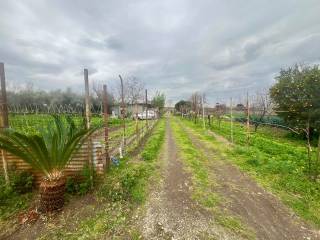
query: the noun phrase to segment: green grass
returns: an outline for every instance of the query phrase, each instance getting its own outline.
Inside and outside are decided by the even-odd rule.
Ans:
[[[51,114],[9,114],[9,123],[10,127],[18,131],[25,133],[32,134],[37,133],[37,130],[41,128],[46,127],[49,123],[53,121],[52,118]],[[92,116],[91,120],[91,124],[95,126],[97,126],[103,124],[103,117],[101,116]],[[114,127],[119,126],[122,124],[122,120],[117,118],[109,118],[109,127]],[[77,125],[84,121],[84,117],[75,114],[72,117]],[[126,122],[129,123],[133,121],[131,119],[127,119]]]
[[[159,120],[152,134],[147,141],[141,154],[141,159],[134,161],[128,157],[121,160],[119,167],[113,166],[105,176],[100,186],[96,191],[95,194],[100,204],[95,211],[93,216],[78,220],[74,229],[68,229],[63,226],[52,227],[42,236],[38,239],[120,239],[140,239],[140,234],[139,230],[136,226],[134,214],[136,209],[145,202],[148,192],[149,183],[155,177],[158,164],[157,158],[164,140],[164,132],[165,126],[164,120]]]
[[[17,191],[14,186],[12,180],[9,186],[8,187],[5,183],[5,179],[3,175],[0,175],[0,226],[16,214],[28,208],[33,197],[33,193],[29,192],[22,194]],[[10,173],[10,178],[12,179],[15,175],[11,174]]]
[[[190,172],[192,176],[193,191],[192,195],[193,199],[205,208],[212,212],[215,217],[216,221],[221,225],[235,233],[240,235],[248,239],[254,239],[254,233],[244,225],[242,223],[237,217],[228,215],[220,209],[218,205],[222,203],[224,199],[214,191],[217,186],[214,175],[210,169],[210,165],[215,163],[214,162],[210,162],[208,158],[198,149],[194,146],[188,136],[179,124],[177,118],[172,118],[171,123],[175,138],[177,139],[177,143],[181,151],[182,158],[185,163],[187,167],[188,172]]]
[[[251,133],[250,146],[247,146],[246,142],[245,127],[240,124],[235,124],[234,129],[234,134],[235,146],[231,148],[222,144],[216,144],[220,152],[224,154],[235,163],[243,170],[250,173],[253,176],[263,185],[280,197],[284,203],[290,207],[303,218],[320,228],[320,183],[312,180],[308,177],[306,166],[306,150],[304,144],[300,140],[294,141],[286,137],[286,134],[273,134],[271,127],[269,130],[265,127],[261,128],[257,133]],[[221,128],[215,123],[209,128],[213,131],[230,140],[230,124],[227,122],[221,122]],[[184,124],[196,130],[204,135],[201,123],[195,124],[187,120],[182,120]]]

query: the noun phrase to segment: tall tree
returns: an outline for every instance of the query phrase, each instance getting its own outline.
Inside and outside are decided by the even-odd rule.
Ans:
[[[320,149],[320,133],[319,136],[319,145],[318,154],[315,161],[312,157],[312,150],[310,140],[315,129],[319,132],[320,128],[320,70],[318,65],[310,66],[300,65],[296,65],[287,69],[282,69],[276,79],[276,84],[270,88],[270,95],[276,106],[275,108],[279,116],[283,117],[287,124],[298,131],[303,132],[305,135],[307,140],[308,166],[307,166],[310,176],[317,178],[319,171],[320,155],[319,157]]]
[[[164,93],[162,93],[158,91],[157,91],[151,102],[152,105],[159,110],[160,115],[161,114],[165,105],[166,98]]]

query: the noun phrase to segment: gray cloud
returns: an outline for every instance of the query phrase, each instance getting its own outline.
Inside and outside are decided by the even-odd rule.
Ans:
[[[89,2],[84,0],[70,1],[29,0],[31,1],[3,0],[0,11],[0,61],[5,62],[7,78],[10,84],[22,84],[32,81],[35,86],[45,89],[71,87],[82,92],[83,86],[82,68],[88,68],[92,80],[104,81],[111,86],[117,84],[119,72],[124,76],[136,76],[145,82],[151,93],[158,89],[164,91],[173,102],[187,97],[194,91],[205,92],[210,102],[223,101],[231,97],[240,98],[247,91],[253,92],[271,85],[274,77],[280,69],[298,62],[313,63],[320,63],[320,24],[318,17],[320,6],[318,0],[248,1],[231,0],[227,1],[215,1],[207,0],[196,2],[191,0],[137,1],[103,1],[93,0]]]

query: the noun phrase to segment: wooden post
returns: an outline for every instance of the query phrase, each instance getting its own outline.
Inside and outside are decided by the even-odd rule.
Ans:
[[[147,89],[145,89],[145,94],[146,108],[146,130],[148,130],[148,100]]]
[[[125,152],[126,144],[126,132],[125,115],[125,108],[124,97],[124,93],[123,80],[121,76],[122,75],[119,75],[121,86],[121,111],[122,119],[123,135],[123,152]]]
[[[84,73],[85,89],[85,112],[86,126],[88,130],[90,127],[90,99],[89,84],[88,73],[88,69],[84,69]]]
[[[249,99],[249,95],[247,91],[246,108],[247,106],[247,123],[246,121],[247,129],[247,144],[249,147],[250,135],[250,110]]]
[[[139,144],[140,138],[139,134],[138,119],[138,105],[139,104],[135,103],[135,117],[136,133],[136,137],[137,147]]]
[[[0,63],[0,74],[1,88],[0,107],[0,115],[1,119],[0,124],[1,130],[3,130],[9,127],[8,112],[7,99],[6,92],[5,73],[4,67],[4,63]],[[8,173],[7,156],[5,151],[3,150],[1,150],[2,159],[4,172],[6,184],[9,184],[10,182],[9,178]]]
[[[202,114],[203,126],[204,130],[206,126],[205,126],[204,111],[204,96],[203,94],[201,99],[202,103],[201,101],[202,107]]]
[[[103,111],[104,119],[105,141],[105,166],[107,170],[110,168],[110,164],[109,147],[109,140],[108,135],[109,137],[108,120],[108,103],[107,90],[107,86],[105,85],[103,85]]]
[[[89,129],[90,127],[90,119],[91,115],[90,110],[90,97],[89,84],[88,73],[88,69],[84,69],[84,73],[85,89],[85,110],[86,128]],[[88,160],[91,171],[91,177],[90,175],[91,183],[91,188],[93,188],[93,176],[94,166],[92,152],[92,140],[90,136],[88,139],[87,147],[88,155]]]
[[[230,102],[230,126],[231,136],[231,140],[232,144],[234,142],[233,133],[233,100],[231,97]]]

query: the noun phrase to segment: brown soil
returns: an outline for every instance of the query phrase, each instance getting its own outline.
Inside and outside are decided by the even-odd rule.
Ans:
[[[35,239],[40,236],[53,226],[55,227],[60,226],[64,228],[72,229],[76,227],[79,220],[95,215],[95,210],[100,207],[92,193],[82,197],[73,197],[71,201],[64,207],[63,211],[52,214],[44,215],[40,215],[40,219],[38,219],[35,223],[19,225],[18,223],[12,226],[15,230],[10,232],[8,235],[8,231],[2,235],[0,233],[0,239],[16,240],[20,239],[29,240]]]
[[[209,159],[214,160],[212,167],[219,185],[217,192],[223,196],[226,201],[222,207],[226,208],[230,213],[240,217],[241,220],[256,232],[257,239],[270,239],[274,240],[287,239],[293,240],[308,239],[320,239],[320,233],[307,224],[299,218],[289,209],[275,196],[268,192],[257,184],[254,180],[239,170],[238,168],[222,157],[216,149],[207,143],[203,141],[189,128],[185,129],[194,145],[202,151]],[[214,134],[217,140],[225,144],[226,139],[224,139],[218,135]]]
[[[239,239],[238,237],[234,237],[214,222],[214,217],[208,212],[195,203],[191,197],[190,189],[192,189],[190,175],[183,170],[183,166],[179,158],[179,152],[172,134],[169,122],[167,120],[166,131],[166,138],[160,159],[162,161],[163,171],[162,182],[154,189],[150,196],[146,205],[146,211],[145,216],[142,222],[143,236],[146,239],[233,239]]]

